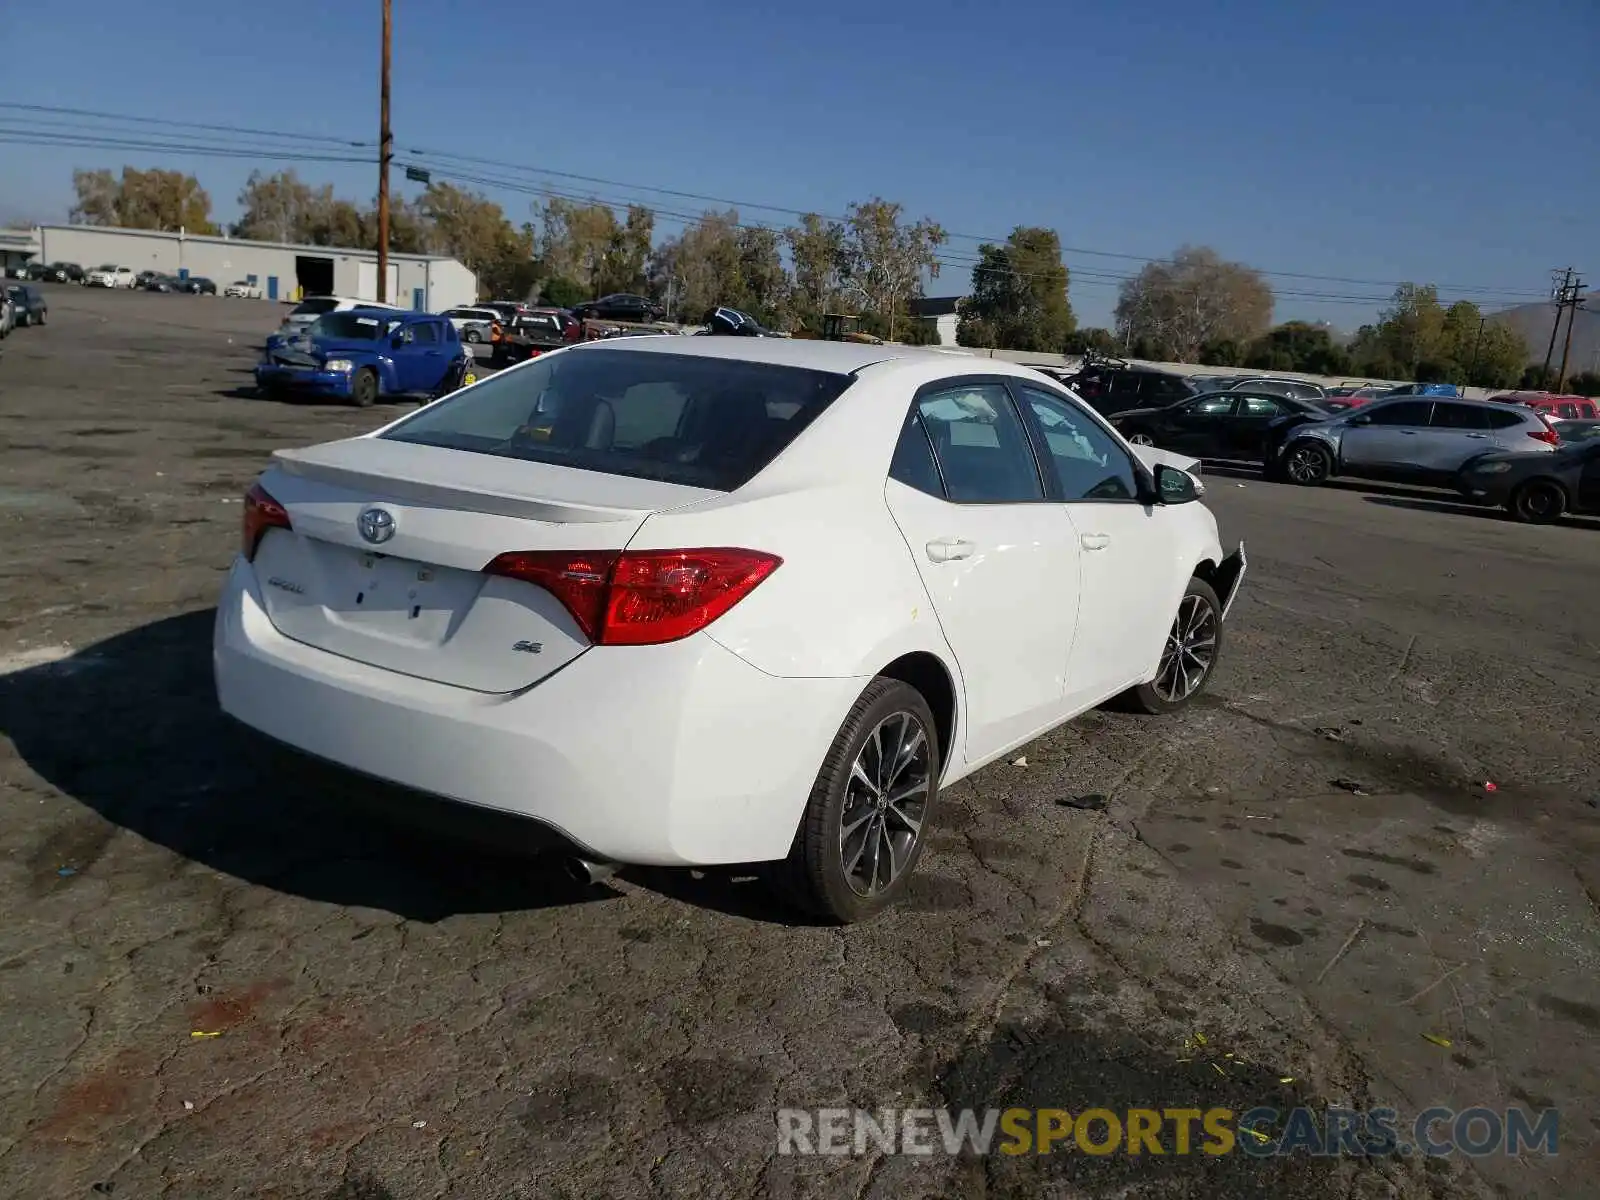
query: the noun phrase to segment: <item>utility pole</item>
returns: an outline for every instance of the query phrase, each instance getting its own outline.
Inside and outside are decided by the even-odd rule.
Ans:
[[[1466,381],[1468,385],[1472,385],[1473,377],[1478,359],[1481,346],[1481,339],[1487,318],[1480,315],[1471,364],[1468,371]]]
[[[391,42],[392,32],[392,0],[382,0],[382,33],[380,107],[380,167],[378,192],[377,299],[378,303],[387,303],[387,275],[390,214],[389,209],[389,167],[392,154],[392,134],[390,123]]]
[[[1547,384],[1552,358],[1567,294],[1571,284],[1574,270],[1571,266],[1565,269],[1564,278],[1555,289],[1556,306],[1555,317],[1540,380],[1541,387]]]
[[[1580,279],[1574,281],[1570,288],[1567,300],[1568,316],[1568,325],[1556,390],[1558,394],[1564,391],[1576,313],[1584,301],[1583,294],[1584,282]]]

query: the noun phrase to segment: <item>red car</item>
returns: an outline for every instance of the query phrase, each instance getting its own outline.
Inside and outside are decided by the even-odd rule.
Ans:
[[[1577,395],[1540,392],[1519,391],[1492,397],[1497,402],[1523,404],[1534,409],[1547,419],[1579,420],[1600,418],[1600,407],[1594,399]]]

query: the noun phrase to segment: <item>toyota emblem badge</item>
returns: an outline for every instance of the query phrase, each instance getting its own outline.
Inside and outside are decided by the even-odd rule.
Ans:
[[[364,540],[372,544],[382,544],[390,540],[395,534],[396,524],[394,516],[384,508],[372,507],[362,511],[358,518],[358,530]]]

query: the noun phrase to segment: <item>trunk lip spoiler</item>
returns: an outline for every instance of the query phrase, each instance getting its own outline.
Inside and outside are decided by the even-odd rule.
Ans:
[[[1234,551],[1223,557],[1215,572],[1216,581],[1221,584],[1226,593],[1218,597],[1222,600],[1221,620],[1226,621],[1241,588],[1248,566],[1244,540],[1240,539]]]

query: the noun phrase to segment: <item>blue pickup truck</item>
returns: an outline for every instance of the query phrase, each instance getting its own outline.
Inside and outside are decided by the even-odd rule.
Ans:
[[[448,319],[430,314],[379,310],[353,309],[324,315],[300,335],[272,338],[254,372],[258,391],[270,398],[310,397],[333,398],[366,408],[381,398],[409,397],[436,398],[474,381],[473,359]]]

